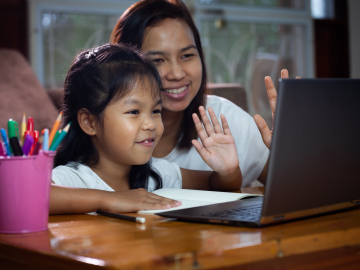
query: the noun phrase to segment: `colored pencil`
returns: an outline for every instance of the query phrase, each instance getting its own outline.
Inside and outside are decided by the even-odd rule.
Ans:
[[[63,112],[61,111],[56,120],[55,121],[54,125],[53,126],[49,135],[49,147],[51,147],[52,142],[57,131],[59,127],[61,120]]]

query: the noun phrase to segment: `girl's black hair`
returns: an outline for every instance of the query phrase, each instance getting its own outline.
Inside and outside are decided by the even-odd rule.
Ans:
[[[89,165],[95,165],[99,160],[99,155],[97,150],[93,144],[91,138],[81,129],[77,120],[77,115],[79,110],[84,109],[88,110],[90,114],[95,115],[102,126],[103,124],[103,113],[105,109],[111,101],[115,101],[120,99],[132,91],[137,82],[143,82],[147,79],[150,83],[153,98],[156,102],[160,99],[161,79],[156,68],[136,49],[119,44],[113,45],[106,44],[92,49],[81,52],[76,58],[70,68],[65,80],[64,91],[64,102],[62,127],[71,121],[71,126],[67,135],[59,146],[54,161],[54,167],[67,164],[73,162]],[[130,172],[129,183],[131,189],[142,188],[146,188],[148,184],[148,179],[151,175],[155,180],[155,188],[158,189],[162,187],[162,178],[151,168],[150,161],[143,165],[133,165]]]
[[[196,27],[189,11],[184,3],[180,0],[142,0],[133,5],[128,9],[124,13],[120,18],[114,28],[111,35],[110,42],[115,44],[116,43],[130,44],[141,50],[145,30],[149,27],[153,27],[159,25],[167,18],[184,20],[192,31],[197,49],[201,60],[202,68],[202,80],[199,90],[197,94],[189,105],[185,110],[182,122],[182,127],[180,130],[181,136],[177,146],[180,149],[188,149],[192,146],[191,139],[197,139],[197,133],[192,118],[192,113],[198,113],[199,106],[205,106],[206,100],[206,90],[207,76],[204,57],[199,33]]]

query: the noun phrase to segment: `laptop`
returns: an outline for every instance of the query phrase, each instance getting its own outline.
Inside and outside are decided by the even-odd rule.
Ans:
[[[350,79],[285,79],[280,81],[271,148],[264,197],[260,197],[243,200],[159,213],[160,216],[181,220],[251,227],[260,227],[302,218],[306,218],[338,211],[360,207],[360,80]]]

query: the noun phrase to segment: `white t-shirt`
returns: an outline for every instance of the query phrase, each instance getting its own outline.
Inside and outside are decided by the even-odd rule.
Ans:
[[[227,99],[212,95],[207,95],[207,101],[206,108],[212,107],[221,124],[220,114],[223,114],[227,119],[231,132],[234,137],[243,178],[242,187],[257,179],[266,164],[269,155],[269,151],[262,140],[261,135],[252,117],[242,109]],[[202,159],[193,146],[188,150],[179,150],[176,146],[169,155],[162,159],[177,163],[181,168],[193,170],[212,170]]]
[[[87,166],[79,163],[78,163],[76,168],[73,166],[68,166],[72,164],[62,166],[58,166],[52,170],[52,180],[55,184],[64,186],[80,188],[96,189],[106,191],[115,191],[106,183],[93,171]],[[163,182],[163,188],[182,188],[182,177],[180,169],[177,164],[156,158],[151,158],[151,166],[156,172],[160,174]],[[155,180],[150,176],[146,189],[151,192],[155,190]]]

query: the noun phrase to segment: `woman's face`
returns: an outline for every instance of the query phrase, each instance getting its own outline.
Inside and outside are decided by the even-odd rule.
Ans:
[[[195,42],[193,34],[189,26],[182,20],[167,18],[159,25],[154,27],[150,27],[145,30],[142,47],[142,50],[147,56],[156,65],[161,76],[164,88],[162,92],[163,109],[176,112],[184,111],[196,95],[200,88],[202,77],[202,69],[201,60]]]

